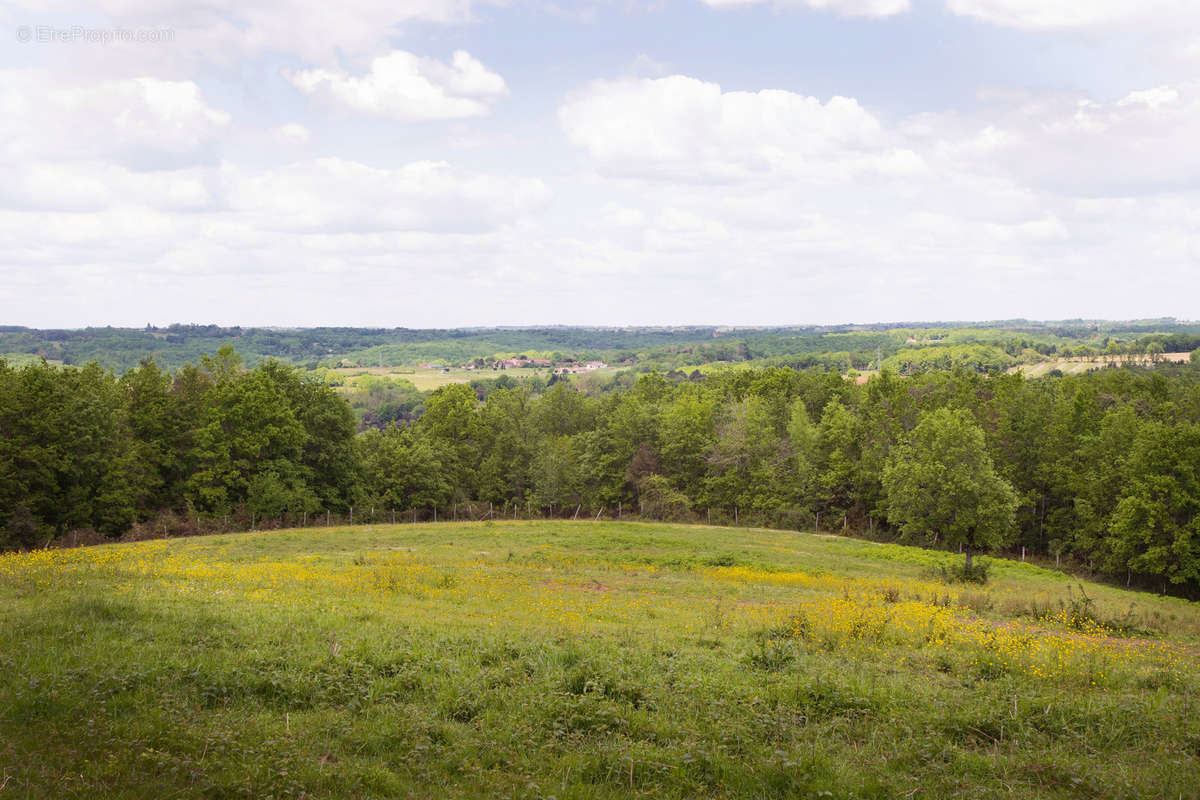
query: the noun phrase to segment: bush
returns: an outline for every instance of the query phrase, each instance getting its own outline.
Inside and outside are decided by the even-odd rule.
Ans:
[[[958,602],[958,606],[969,609],[977,613],[984,613],[993,609],[994,604],[990,595],[985,592],[968,591],[964,591],[959,595]]]
[[[690,501],[685,494],[673,488],[664,476],[655,474],[647,477],[641,484],[641,513],[650,519],[679,522],[691,521],[692,517]]]
[[[966,563],[941,564],[934,569],[934,576],[944,583],[965,583],[986,584],[988,580],[991,566],[990,562],[978,557],[968,568]]]

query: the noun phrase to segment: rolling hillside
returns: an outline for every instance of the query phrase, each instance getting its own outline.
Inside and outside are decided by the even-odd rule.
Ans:
[[[995,560],[987,586],[942,583],[936,575],[955,555],[833,537],[755,529],[592,522],[484,522],[294,530],[0,555],[0,790],[19,798],[446,797],[1195,797],[1200,781],[1200,607],[1184,601],[1083,584],[1035,566]]]

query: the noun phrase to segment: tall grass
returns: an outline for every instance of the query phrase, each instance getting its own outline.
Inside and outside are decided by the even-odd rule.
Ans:
[[[196,538],[0,556],[0,780],[14,797],[807,797],[1193,797],[1200,782],[1197,639],[1200,611],[1195,605],[1048,578],[1035,570],[997,569],[986,587],[933,580],[922,552],[776,531],[614,523],[528,522],[355,527]]]

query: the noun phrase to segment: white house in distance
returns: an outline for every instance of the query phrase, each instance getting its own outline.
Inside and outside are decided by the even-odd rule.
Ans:
[[[603,368],[607,366],[606,362],[598,361],[589,361],[581,363],[565,363],[557,365],[554,370],[555,374],[575,374],[588,372]]]

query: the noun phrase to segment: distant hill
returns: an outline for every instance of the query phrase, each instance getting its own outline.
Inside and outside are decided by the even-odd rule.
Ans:
[[[883,357],[900,370],[922,368],[923,363],[958,363],[975,369],[1003,369],[1019,363],[1034,363],[1059,354],[1062,348],[1090,348],[1099,354],[1110,346],[1143,353],[1153,340],[1166,352],[1188,352],[1200,346],[1200,323],[1164,319],[1118,322],[1100,320],[883,323],[759,328],[720,326],[609,327],[546,326],[439,329],[377,328],[282,328],[176,324],[169,327],[53,329],[0,326],[0,356],[16,364],[43,357],[53,362],[78,365],[92,362],[121,373],[149,357],[170,370],[231,344],[249,366],[271,358],[310,368],[348,364],[403,366],[432,361],[456,363],[522,353],[558,358],[595,359],[665,369],[682,369],[715,362],[749,362],[842,370],[874,368]],[[953,355],[915,351],[931,348],[957,348]],[[963,348],[992,348],[988,351],[968,352]]]

